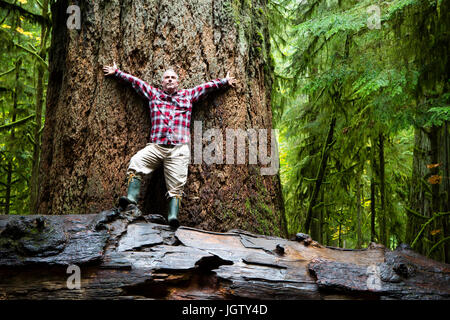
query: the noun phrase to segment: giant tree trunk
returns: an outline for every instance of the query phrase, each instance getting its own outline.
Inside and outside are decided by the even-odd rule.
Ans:
[[[201,0],[185,2],[180,0],[136,1],[126,0],[79,2],[81,14],[81,30],[69,30],[66,26],[68,1],[58,1],[52,8],[54,24],[50,57],[50,68],[45,129],[43,135],[42,158],[38,212],[42,214],[80,214],[96,212],[113,207],[118,196],[125,194],[125,174],[130,158],[148,142],[150,127],[149,113],[146,104],[129,86],[103,76],[102,67],[116,61],[120,69],[158,86],[163,71],[171,66],[179,73],[181,87],[189,87],[226,75],[227,70],[240,81],[236,88],[211,95],[204,101],[193,106],[191,133],[193,139],[194,121],[201,121],[203,131],[217,127],[225,139],[225,128],[256,129],[270,129],[272,125],[270,101],[271,73],[267,24],[265,17],[265,1],[233,1]],[[249,164],[247,145],[246,164],[196,164],[191,162],[180,218],[181,224],[211,230],[222,231],[237,227],[266,234],[283,235],[286,229],[278,174],[262,176],[259,168],[269,165]],[[160,169],[144,183],[140,204],[145,213],[165,214],[166,208],[164,178]],[[272,137],[268,135],[269,155]],[[192,153],[196,141],[191,141]]]
[[[325,247],[303,234],[297,234],[295,241],[276,237],[269,237],[238,230],[220,233],[185,227],[180,227],[175,233],[169,226],[156,223],[160,217],[143,215],[137,210],[123,212],[107,211],[94,215],[32,216],[0,216],[0,299],[228,299],[450,299],[450,269],[448,264],[437,262],[420,255],[403,245],[392,251],[373,243],[367,249],[353,250]]]

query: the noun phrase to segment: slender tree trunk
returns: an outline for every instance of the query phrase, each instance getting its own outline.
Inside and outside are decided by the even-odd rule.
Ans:
[[[313,218],[312,222],[311,220],[310,234],[313,239],[317,239],[318,242],[319,236],[319,218],[320,212],[318,215],[317,213],[317,218]]]
[[[305,232],[309,232],[311,221],[313,217],[313,209],[316,204],[317,197],[319,193],[321,185],[323,181],[325,174],[327,163],[328,156],[330,151],[332,140],[333,140],[334,130],[336,123],[336,118],[337,117],[333,116],[330,124],[326,140],[323,147],[321,161],[318,170],[313,191],[311,197],[308,208],[306,220],[304,227]]]
[[[7,178],[6,182],[5,191],[4,214],[7,215],[9,214],[10,210],[11,195],[12,179],[12,163],[10,162],[8,162],[7,167]]]
[[[323,243],[324,236],[323,238],[324,226],[325,207],[324,190],[322,190],[321,195],[321,199],[322,207],[319,212],[319,231],[318,242]]]
[[[432,207],[432,211],[430,216],[440,213],[442,208],[441,204],[440,195],[440,185],[442,182],[442,172],[441,168],[442,163],[439,162],[439,150],[438,139],[439,127],[432,126],[429,135],[431,147],[431,158],[432,164],[439,164],[439,166],[434,167],[429,170],[431,175],[428,181],[431,185]],[[441,250],[437,250],[433,253],[430,252],[432,245],[437,241],[436,236],[433,237],[436,238],[432,240],[433,235],[432,232],[438,230],[442,233],[442,219],[435,219],[430,226],[429,231],[429,237],[431,243],[428,245],[428,252],[425,254],[429,255],[432,254],[434,259],[439,260],[444,260],[442,245]],[[434,180],[433,177],[439,177]]]
[[[30,184],[30,208],[33,212],[37,206],[38,178],[39,171],[40,153],[40,131],[42,124],[42,114],[43,92],[43,83],[44,69],[42,65],[38,65],[37,77],[36,96],[35,122],[33,148],[33,157],[32,172]]]
[[[225,75],[228,71],[240,81],[235,89],[212,94],[205,100],[194,105],[191,121],[191,137],[194,138],[195,121],[201,121],[202,132],[216,127],[225,138],[225,128],[244,129],[272,129],[272,119],[270,102],[271,72],[265,1],[242,1],[202,0],[185,2],[168,0],[127,0],[80,2],[81,29],[69,30],[66,26],[68,0],[55,2],[52,8],[53,27],[45,126],[43,134],[39,190],[39,213],[50,214],[94,212],[114,207],[118,197],[126,193],[125,174],[130,158],[148,142],[150,121],[146,104],[133,89],[114,79],[104,77],[102,67],[116,61],[120,69],[136,76],[158,87],[164,69],[175,68],[180,78],[180,87],[187,88]],[[248,157],[246,164],[190,164],[188,179],[179,217],[182,224],[210,230],[223,231],[238,228],[278,235],[287,235],[278,174],[261,176],[262,163],[249,164]],[[139,204],[145,213],[166,214],[165,183],[161,169],[145,179]],[[275,138],[269,134],[268,143],[270,151]],[[191,152],[196,142],[192,139]],[[203,147],[209,144],[202,140]]]
[[[357,225],[356,223],[357,231],[357,243],[356,248],[359,249],[362,247],[362,240],[361,219],[361,172],[358,166],[358,170],[356,174],[356,199]]]
[[[370,204],[371,212],[371,242],[375,242],[377,238],[376,233],[376,225],[375,227],[376,221],[376,179],[375,181],[376,173],[377,169],[376,171],[375,150],[373,146],[371,149],[371,160],[372,172],[370,181],[371,205]]]
[[[32,212],[36,212],[38,205],[37,201],[38,191],[38,180],[40,159],[41,143],[42,115],[42,107],[44,99],[44,80],[45,66],[38,61],[37,68],[36,100],[35,113],[34,143],[33,148],[33,159],[32,172],[30,186],[30,208]],[[47,24],[43,23],[41,25],[41,46],[39,51],[39,55],[45,62],[46,58],[46,40],[49,32],[47,29]],[[44,0],[42,4],[42,14],[45,20],[47,19],[48,5],[48,0]]]
[[[384,148],[384,137],[383,133],[379,133],[379,167],[380,189],[380,209],[379,213],[380,227],[380,235],[379,233],[380,238],[379,240],[383,245],[388,246],[387,229],[387,220],[386,205],[385,200],[386,202],[385,191],[385,171]]]
[[[446,121],[444,119],[440,125],[435,120],[433,126],[417,127],[415,131],[415,138],[410,196],[410,206],[407,210],[408,218],[406,237],[410,244],[417,239],[414,243],[414,249],[423,254],[435,259],[449,261],[449,249],[448,216],[441,215],[437,218],[433,218],[435,214],[448,212],[450,199],[449,166],[448,168],[449,133]],[[436,6],[429,6],[426,2],[424,9],[413,14],[416,34],[421,33],[416,41],[407,41],[414,49],[418,39],[421,43],[427,43],[431,45],[416,54],[415,61],[417,68],[421,70],[417,88],[417,107],[423,112],[431,113],[426,109],[434,104],[433,99],[444,97],[450,90],[448,79],[448,71],[450,67],[448,54],[435,54],[439,52],[447,52],[449,39],[448,32],[450,18],[449,1],[442,1]],[[432,218],[432,223],[427,223]],[[422,229],[426,222],[426,228]]]
[[[365,205],[366,201],[366,197],[364,191],[365,190],[364,187],[364,183],[362,183],[361,190],[362,202],[363,206],[362,209],[363,219],[366,215],[367,217],[366,211],[366,207]],[[365,239],[367,238],[365,237],[364,236],[363,234],[362,239],[362,244],[363,244]]]
[[[315,211],[317,212],[316,217],[312,219],[311,223],[310,234],[312,238],[313,239],[319,241],[320,235],[320,219],[321,211],[322,211],[320,207],[320,200],[318,204],[319,207],[316,207]]]
[[[341,218],[342,210],[341,208],[339,218],[338,235],[338,247],[339,247],[343,246],[341,244],[342,228],[342,222]]]
[[[440,127],[433,127],[426,129],[422,128],[416,130],[415,137],[415,146],[413,159],[413,168],[410,198],[410,204],[407,227],[407,242],[411,244],[417,236],[422,228],[422,225],[435,214],[449,211],[449,189],[448,179],[449,173],[448,169],[449,165],[448,151],[445,147],[449,145],[448,126],[444,125]],[[425,228],[416,242],[415,241],[414,249],[437,260],[447,261],[449,255],[448,246],[445,242],[431,251],[435,244],[449,236],[447,227],[448,225],[448,216],[444,216],[436,219]]]
[[[324,237],[325,237],[325,243],[326,245],[330,245],[330,222],[329,211],[328,211],[326,203],[324,201],[324,209],[325,225],[326,225]]]
[[[371,242],[375,242],[376,240],[375,221],[376,210],[375,207],[375,182],[373,178],[372,177],[370,186],[371,190]]]
[[[410,198],[410,210],[416,214],[409,212],[407,226],[406,242],[411,244],[420,230],[422,224],[431,216],[432,198],[425,195],[427,193],[431,194],[431,188],[426,180],[429,169],[427,169],[426,165],[432,162],[429,156],[429,151],[431,148],[428,134],[422,129],[419,128],[415,130],[415,137],[413,159],[413,164],[411,185]],[[423,241],[417,241],[414,249],[423,254],[426,250]]]
[[[16,116],[17,110],[18,100],[20,85],[20,71],[22,60],[18,59],[15,63],[15,85],[13,93],[12,122],[13,124],[16,120]],[[6,184],[5,207],[5,213],[7,216],[10,212],[11,200],[12,185],[13,164],[11,159],[7,166],[7,180]],[[11,134],[10,136],[11,140],[15,140],[15,128],[14,125],[11,129]]]
[[[441,149],[439,149],[443,152],[440,153],[443,163],[442,167],[443,175],[443,182],[441,186],[442,189],[440,193],[442,194],[442,212],[450,212],[450,130],[449,121],[445,121],[439,133],[439,137]],[[448,239],[450,236],[450,229],[449,218],[445,219],[442,219],[442,224],[443,230],[442,234],[441,239]],[[443,245],[444,256],[444,260],[446,263],[450,263],[450,241],[446,241]]]

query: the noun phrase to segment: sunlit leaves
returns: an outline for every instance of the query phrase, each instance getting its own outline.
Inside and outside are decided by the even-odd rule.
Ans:
[[[441,166],[443,164],[441,163],[438,163],[434,164],[428,164],[427,167],[429,169],[433,169]]]
[[[434,236],[440,233],[441,231],[441,229],[435,229],[437,230],[433,230],[429,233],[433,236]]]
[[[446,121],[450,121],[450,105],[443,107],[434,107],[429,109],[428,112],[430,115],[430,117],[425,126],[442,126],[445,120]]]

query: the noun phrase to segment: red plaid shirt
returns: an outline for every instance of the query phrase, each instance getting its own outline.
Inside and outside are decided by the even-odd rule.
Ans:
[[[211,91],[225,86],[228,82],[226,78],[213,80],[190,89],[182,89],[171,95],[170,95],[159,89],[151,86],[143,80],[116,69],[114,75],[132,84],[132,86],[138,93],[149,101],[149,106],[152,125],[150,139],[151,143],[176,145],[189,143],[190,135],[190,125],[192,109],[192,104]]]

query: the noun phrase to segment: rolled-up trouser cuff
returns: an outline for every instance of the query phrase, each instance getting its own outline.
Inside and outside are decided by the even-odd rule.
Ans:
[[[126,176],[126,182],[127,186],[128,186],[133,178],[137,179],[141,181],[142,181],[143,177],[143,175],[139,173],[137,173],[133,170],[128,170]]]
[[[175,190],[176,191],[167,191],[165,195],[167,199],[175,197],[182,198],[183,198],[185,194],[184,191],[179,192]]]

